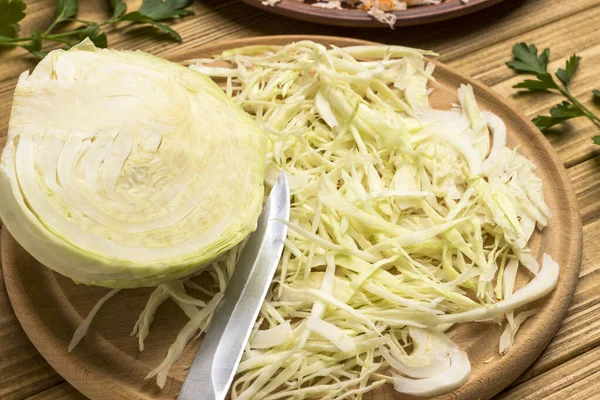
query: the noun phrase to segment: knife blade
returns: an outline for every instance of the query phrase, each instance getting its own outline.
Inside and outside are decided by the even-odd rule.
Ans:
[[[287,226],[275,220],[288,220],[290,205],[289,185],[285,173],[281,173],[272,189],[258,220],[257,229],[251,235],[240,256],[239,261],[227,287],[224,296],[216,310],[206,334],[196,355],[177,399],[182,400],[222,400],[226,397],[253,327],[280,259],[287,233]]]

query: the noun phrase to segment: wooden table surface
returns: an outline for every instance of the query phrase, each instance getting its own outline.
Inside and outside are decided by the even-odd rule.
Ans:
[[[561,98],[549,95],[516,95],[511,86],[521,79],[504,65],[510,59],[512,45],[518,41],[535,42],[539,48],[552,47],[550,70],[562,65],[565,58],[576,52],[584,58],[571,90],[587,106],[593,108],[591,90],[600,88],[600,0],[508,0],[485,11],[452,21],[414,28],[366,30],[321,26],[292,20],[259,11],[237,0],[197,0],[192,7],[195,15],[176,22],[174,26],[184,39],[183,45],[159,39],[142,31],[121,26],[108,32],[109,46],[119,49],[141,49],[164,58],[206,43],[227,39],[274,34],[322,34],[354,37],[393,44],[399,44],[435,50],[440,54],[440,60],[488,85],[515,104],[529,117],[545,112]],[[578,119],[547,136],[567,169],[578,197],[584,232],[584,250],[580,279],[568,313],[559,331],[544,353],[514,384],[496,398],[509,400],[566,399],[600,399],[600,287],[600,249],[600,157],[600,146],[592,144],[591,137],[600,133],[600,128],[585,119]],[[80,399],[84,397],[58,375],[37,352],[22,330],[12,310],[0,274],[0,399]],[[0,148],[5,141],[13,89],[21,72],[34,66],[35,62],[23,49],[0,50]],[[27,16],[21,25],[23,34],[28,34],[34,28],[45,28],[53,18],[55,0],[27,0]],[[79,18],[87,20],[105,20],[109,14],[109,0],[81,0]],[[127,2],[134,8],[135,2]]]

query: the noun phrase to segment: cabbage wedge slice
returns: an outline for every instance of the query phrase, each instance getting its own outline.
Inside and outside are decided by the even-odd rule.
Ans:
[[[257,124],[212,81],[199,72],[143,53],[99,49],[87,40],[68,51],[56,50],[45,57],[31,73],[22,73],[15,90],[7,143],[0,162],[0,217],[19,244],[41,263],[77,282],[115,288],[152,286],[191,274],[240,242],[255,229],[263,198],[264,136]]]

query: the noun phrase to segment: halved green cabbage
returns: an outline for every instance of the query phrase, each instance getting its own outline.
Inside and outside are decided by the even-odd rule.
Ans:
[[[32,73],[25,72],[20,78],[15,91],[7,144],[0,163],[0,217],[15,239],[41,263],[78,282],[116,288],[151,286],[190,274],[240,242],[255,229],[263,198],[264,136],[258,125],[213,82],[200,73],[141,52],[125,52],[95,48],[91,42],[85,41],[68,51],[55,50],[42,60]]]

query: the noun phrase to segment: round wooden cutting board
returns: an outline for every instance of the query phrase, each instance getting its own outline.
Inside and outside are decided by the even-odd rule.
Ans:
[[[78,285],[42,266],[23,250],[4,228],[1,239],[1,256],[6,285],[14,310],[27,335],[46,360],[72,385],[92,399],[175,399],[200,341],[195,339],[186,349],[182,358],[175,365],[163,390],[158,389],[154,380],[144,381],[145,375],[160,363],[187,319],[175,304],[169,301],[159,308],[143,353],[138,350],[137,338],[131,337],[130,333],[152,290],[147,288],[122,291],[106,303],[93,322],[88,335],[71,354],[66,349],[75,330],[95,304],[108,290],[101,288]],[[508,126],[510,147],[521,144],[520,151],[538,166],[538,174],[543,179],[546,200],[553,214],[548,227],[531,240],[532,250],[539,260],[543,252],[549,253],[561,266],[559,284],[550,295],[536,303],[540,313],[527,320],[519,332],[514,346],[506,356],[498,355],[498,340],[503,328],[498,325],[480,323],[460,325],[455,340],[468,352],[472,365],[471,377],[460,389],[439,399],[486,399],[492,397],[520,375],[540,354],[556,332],[566,311],[577,281],[581,259],[582,231],[574,190],[560,161],[548,142],[532,123],[491,90],[437,62],[435,90],[431,98],[434,108],[449,108],[457,99],[456,88],[462,83],[471,83],[481,108],[493,111],[505,121]],[[283,44],[303,39],[344,46],[367,43],[359,40],[330,37],[289,36],[271,36],[219,43],[197,49],[194,53],[178,57],[178,61],[198,57],[208,57],[231,47],[261,44]],[[392,386],[386,386],[366,397],[371,400],[409,399],[394,392]],[[521,283],[527,279],[520,276]]]
[[[283,0],[272,6],[263,4],[264,0],[241,0],[246,3],[269,12],[305,21],[331,25],[354,27],[390,28],[388,24],[379,21],[369,15],[366,11],[354,9],[329,9],[311,6],[316,0]],[[448,20],[473,13],[499,3],[504,0],[470,0],[464,4],[461,0],[446,0],[442,3],[437,5],[426,5],[413,7],[400,11],[395,11],[396,19],[395,26],[412,26]]]

